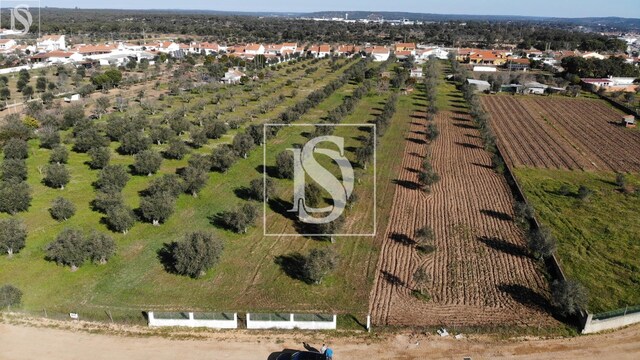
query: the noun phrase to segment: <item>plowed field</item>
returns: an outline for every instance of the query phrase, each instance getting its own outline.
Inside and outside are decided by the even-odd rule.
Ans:
[[[615,171],[624,172],[640,172],[640,131],[625,128],[619,124],[623,114],[599,100],[568,99],[549,97],[493,96],[481,96],[482,103],[490,115],[494,130],[504,153],[505,160],[515,167],[522,166],[555,169]]]
[[[440,130],[440,136],[429,146],[423,140],[426,121],[416,114],[407,137],[401,173],[397,177],[394,202],[387,229],[383,234],[383,243],[378,266],[378,274],[372,292],[370,308],[373,323],[381,325],[470,326],[518,325],[535,326],[556,323],[547,312],[548,287],[535,262],[526,255],[524,235],[512,220],[512,195],[504,178],[491,169],[491,155],[484,150],[478,131],[468,116],[460,112],[441,111],[434,120]],[[431,152],[431,162],[441,178],[428,195],[418,188],[417,172],[427,151]],[[425,256],[418,253],[412,243],[415,229],[426,225],[433,227],[436,251]],[[431,300],[425,301],[413,296],[412,273],[423,265],[431,276],[428,289]]]

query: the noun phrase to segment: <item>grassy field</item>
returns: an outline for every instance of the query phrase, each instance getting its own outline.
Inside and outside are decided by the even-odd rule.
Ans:
[[[578,280],[588,288],[590,297],[588,311],[596,313],[640,304],[640,237],[640,225],[638,213],[640,206],[640,196],[631,194],[623,194],[616,185],[614,174],[553,170],[529,169],[515,169],[516,175],[538,215],[540,221],[551,228],[558,241],[558,253],[564,269],[568,277]],[[586,202],[575,196],[580,185],[586,186],[594,192]],[[563,195],[559,190],[562,185],[567,185],[572,192],[568,195]],[[640,185],[640,176],[627,176],[629,182]]]
[[[338,271],[318,286],[310,286],[287,276],[276,262],[276,257],[294,252],[306,253],[311,248],[332,245],[314,239],[287,237],[263,237],[261,224],[242,236],[214,227],[211,223],[212,216],[243,202],[234,192],[261,175],[262,149],[253,150],[247,159],[240,160],[225,174],[211,173],[208,184],[196,199],[184,194],[178,198],[176,212],[166,223],[158,227],[138,222],[127,235],[113,234],[118,246],[118,254],[105,265],[84,264],[76,273],[44,260],[44,247],[65,227],[108,231],[101,221],[101,215],[90,210],[89,203],[95,196],[92,184],[97,179],[97,171],[90,170],[86,164],[88,155],[71,153],[68,167],[73,178],[64,190],[50,189],[41,184],[39,169],[47,163],[50,150],[38,149],[38,140],[31,140],[31,154],[27,162],[29,169],[29,182],[33,190],[33,201],[29,212],[19,214],[30,229],[26,248],[12,258],[0,257],[0,283],[11,283],[24,290],[23,308],[31,313],[46,309],[49,316],[76,311],[86,318],[105,319],[107,308],[115,318],[140,321],[142,310],[253,310],[330,311],[363,315],[366,311],[378,248],[373,238],[352,238],[338,239],[336,247],[342,258]],[[225,250],[221,262],[204,277],[197,280],[166,273],[157,257],[157,252],[165,243],[180,239],[187,232],[197,229],[211,230],[225,241]],[[402,141],[413,108],[412,97],[402,96],[393,122],[379,146],[378,158],[379,228],[383,228],[393,194],[391,181],[399,164],[396,160],[402,150],[395,146]],[[339,76],[347,66],[332,74],[324,64],[312,75],[294,98],[289,97],[267,114],[261,115],[253,122],[260,122],[274,116],[312,91]],[[139,201],[138,192],[145,188],[151,179],[170,173],[186,164],[186,160],[164,160],[160,173],[152,177],[133,176],[123,192],[127,204],[135,208]],[[344,119],[342,123],[362,123],[372,120],[389,93],[381,93],[364,97],[351,115]],[[316,122],[339,104],[356,86],[346,85],[304,116],[299,122]],[[64,224],[54,221],[47,212],[51,202],[56,196],[64,196],[76,204],[79,212]],[[278,136],[272,154],[292,144],[304,141],[299,132],[285,129]],[[263,85],[268,93],[289,95],[292,89],[284,84],[287,76],[280,75]],[[348,132],[347,128],[337,130],[335,134],[347,137],[347,148],[356,146],[362,131]],[[355,190],[365,192],[372,187],[372,168],[362,171],[362,181]],[[353,211],[358,217],[367,218],[372,210],[371,205],[363,201],[358,203]],[[290,220],[270,211],[268,226],[284,227]],[[197,152],[207,153],[218,144],[231,141],[234,131],[221,139],[213,141]],[[132,164],[133,158],[113,153],[112,163]],[[237,116],[244,116],[256,102],[238,105]],[[366,226],[366,222],[354,221],[353,229]],[[279,191],[291,185],[279,181]],[[166,99],[173,107],[177,99]]]

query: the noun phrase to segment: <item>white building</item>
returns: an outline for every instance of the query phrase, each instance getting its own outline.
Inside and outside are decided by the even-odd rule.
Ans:
[[[469,85],[473,85],[476,87],[476,91],[479,92],[490,90],[491,86],[489,82],[481,80],[469,79],[465,80]]]
[[[265,53],[265,47],[261,44],[247,44],[245,48],[245,54],[248,55],[264,55]]]
[[[180,46],[178,43],[167,41],[158,44],[157,49],[159,52],[168,53],[172,53],[180,50]]]
[[[65,35],[49,35],[41,37],[37,41],[37,48],[46,51],[62,50],[66,50],[66,46]]]
[[[372,57],[373,55],[374,61],[375,61],[379,62],[388,60],[388,59],[390,55],[390,51],[388,48],[382,47],[374,47],[371,52]]]
[[[410,75],[411,78],[422,78],[423,76],[423,71],[422,67],[416,67],[411,70]]]
[[[17,45],[17,42],[15,40],[11,39],[0,39],[0,49],[1,51],[5,51],[10,50]]]
[[[230,68],[227,72],[226,72],[224,76],[221,80],[223,83],[230,84],[234,84],[240,82],[241,78],[246,75],[237,69]]]

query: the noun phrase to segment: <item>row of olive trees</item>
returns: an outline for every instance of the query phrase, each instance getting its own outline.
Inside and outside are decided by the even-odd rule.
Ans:
[[[34,136],[33,128],[22,122],[18,116],[9,116],[0,128],[0,144],[2,144],[3,159],[0,165],[0,211],[13,215],[19,212],[28,210],[32,199],[30,186],[26,182],[28,175],[26,160],[29,156],[29,149],[27,141]]]
[[[79,230],[69,228],[65,228],[56,238],[53,242],[49,243],[45,248],[46,258],[51,261],[55,261],[57,264],[71,267],[71,271],[76,271],[85,261],[89,260],[98,264],[105,264],[115,253],[116,246],[114,241],[110,236],[96,231],[86,234]]]

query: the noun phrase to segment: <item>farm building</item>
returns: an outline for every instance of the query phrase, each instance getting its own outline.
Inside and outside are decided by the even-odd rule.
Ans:
[[[466,82],[467,84],[475,86],[476,90],[476,91],[481,92],[490,90],[491,86],[489,82],[483,80],[467,79]]]
[[[624,115],[622,119],[622,123],[628,128],[634,128],[636,127],[636,123],[635,116],[633,115]]]

